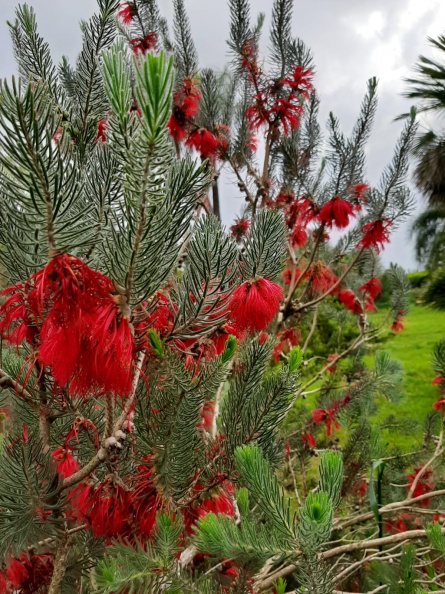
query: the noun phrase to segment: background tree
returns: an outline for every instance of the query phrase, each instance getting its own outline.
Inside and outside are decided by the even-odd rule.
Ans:
[[[413,226],[413,231],[416,236],[416,250],[419,261],[427,263],[429,268],[434,269],[444,264],[445,231],[445,139],[442,131],[435,131],[430,129],[418,136],[414,148],[414,152],[417,161],[414,176],[417,187],[427,199],[427,209],[418,216]],[[445,51],[445,36],[440,36],[436,39],[429,38],[430,43],[439,54],[439,60],[421,56],[415,68],[417,76],[406,80],[410,89],[404,94],[419,103],[419,113],[423,112],[441,115],[444,111],[445,105],[445,66],[441,57]]]

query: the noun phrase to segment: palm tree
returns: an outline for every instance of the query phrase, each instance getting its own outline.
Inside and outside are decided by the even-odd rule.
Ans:
[[[429,268],[435,268],[445,262],[445,130],[436,133],[432,129],[418,136],[414,149],[414,153],[417,159],[417,163],[414,174],[414,179],[418,188],[427,199],[428,203],[427,209],[417,218],[413,225],[412,230],[416,238],[416,254],[419,260],[426,263]],[[433,47],[443,53],[443,61],[437,61],[421,55],[415,67],[416,77],[405,79],[411,88],[404,95],[420,102],[417,112],[434,112],[445,116],[445,35],[441,35],[437,39],[427,38]]]

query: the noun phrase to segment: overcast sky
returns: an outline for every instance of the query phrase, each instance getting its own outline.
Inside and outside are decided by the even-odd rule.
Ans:
[[[379,104],[372,137],[368,147],[368,178],[371,183],[376,183],[385,164],[391,159],[393,148],[402,125],[393,118],[408,109],[410,104],[400,95],[404,88],[403,77],[408,75],[419,54],[432,54],[426,38],[443,33],[445,26],[445,0],[295,0],[293,32],[304,40],[313,50],[316,66],[315,83],[321,97],[321,116],[324,123],[330,110],[340,118],[345,131],[349,132],[356,118],[368,78],[375,75],[379,80]],[[80,43],[79,20],[88,18],[95,10],[96,0],[29,0],[28,4],[36,9],[40,32],[49,43],[56,62],[64,53],[73,61],[79,50]],[[185,0],[202,66],[220,68],[224,63],[227,53],[225,41],[228,35],[228,9],[224,0]],[[20,3],[13,0],[0,0],[0,78],[8,77],[16,72],[6,22],[14,18],[14,9]],[[397,262],[409,270],[417,268],[409,236],[407,224],[394,235],[392,242],[383,255],[384,263]],[[227,203],[222,216],[229,223],[234,211],[242,207],[244,201],[226,179],[222,192]],[[252,14],[263,12],[269,17],[272,0],[251,0]],[[171,20],[171,0],[157,0],[162,14]],[[268,20],[266,20],[264,36],[268,35]]]

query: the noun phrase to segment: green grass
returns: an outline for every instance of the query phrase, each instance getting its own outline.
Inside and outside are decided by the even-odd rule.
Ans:
[[[400,403],[394,404],[388,402],[382,398],[379,399],[379,412],[375,417],[376,421],[384,419],[390,415],[395,415],[398,421],[406,419],[408,428],[409,421],[414,420],[418,423],[418,429],[405,432],[385,431],[389,444],[407,449],[418,446],[422,435],[424,418],[432,409],[432,405],[438,398],[437,386],[430,384],[434,376],[431,367],[431,355],[434,344],[445,337],[445,312],[439,312],[423,307],[412,305],[404,322],[405,330],[396,335],[389,333],[383,342],[378,344],[373,348],[390,352],[392,356],[403,364],[404,372],[402,399]],[[382,314],[375,314],[376,318]],[[366,358],[371,362],[371,357]]]

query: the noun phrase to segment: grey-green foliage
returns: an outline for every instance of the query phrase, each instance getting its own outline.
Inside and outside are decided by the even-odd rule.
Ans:
[[[174,0],[173,4],[174,8],[174,48],[176,75],[178,84],[182,83],[185,78],[192,78],[198,74],[198,56],[192,35],[189,19],[184,4],[184,0]]]
[[[123,46],[118,44],[103,55],[103,73],[106,92],[114,111],[109,121],[110,131],[110,148],[124,163],[122,174],[122,193],[113,210],[108,235],[104,244],[102,257],[107,266],[109,274],[134,294],[134,301],[140,301],[160,287],[168,277],[179,253],[181,240],[188,229],[197,199],[208,183],[208,176],[204,166],[187,159],[174,163],[171,143],[165,126],[170,111],[173,79],[172,59],[162,53],[158,56],[149,54],[138,63],[133,62],[136,76],[135,91],[142,117],[137,121],[129,115],[130,101],[130,76],[127,58]]]
[[[281,271],[285,257],[285,241],[286,233],[283,218],[280,212],[276,210],[262,209],[257,213],[252,222],[252,226],[244,245],[243,264],[241,272],[245,279],[251,280],[258,276],[266,277],[275,281]]]
[[[40,35],[37,30],[37,24],[35,12],[32,7],[26,4],[17,6],[16,13],[16,18],[14,22],[8,23],[12,39],[14,53],[17,63],[20,76],[23,82],[26,84],[31,81],[45,80],[49,88],[54,99],[59,100],[61,97],[61,89],[58,83],[57,76],[57,71],[52,60],[49,46]]]
[[[189,370],[185,369],[178,354],[166,349],[163,359],[157,362],[149,373],[150,394],[149,401],[141,399],[140,412],[144,423],[142,439],[155,455],[154,463],[159,483],[163,486],[164,493],[177,500],[185,496],[190,488],[196,469],[205,466],[205,445],[199,425],[201,408],[204,402],[213,399],[227,371],[228,359],[223,355],[201,364],[199,377],[194,379],[194,366]]]
[[[0,163],[2,174],[0,187],[2,212],[6,216],[2,222],[2,243],[8,245],[17,259],[16,272],[33,272],[47,260],[49,251],[57,249],[68,251],[78,235],[85,234],[84,227],[88,219],[89,206],[86,202],[79,186],[79,175],[74,152],[71,144],[65,136],[57,144],[52,141],[58,123],[45,83],[29,83],[26,87],[13,79],[11,85],[4,81],[0,88]],[[7,270],[15,270],[12,265],[5,262]],[[71,207],[78,200],[78,208]],[[82,218],[82,230],[78,227]]]
[[[403,312],[402,316],[408,312],[408,299],[410,286],[409,281],[403,268],[398,265],[391,264],[388,270],[388,275],[391,285],[392,292],[391,293],[391,299],[390,303],[392,312],[395,316],[399,312]]]
[[[212,215],[201,218],[195,225],[188,248],[184,272],[174,291],[174,300],[178,307],[172,334],[189,335],[203,335],[216,329],[224,319],[227,313],[227,301],[238,278],[238,251],[235,243],[231,237],[224,231],[216,217]]]
[[[228,393],[221,404],[221,429],[226,438],[228,451],[233,452],[237,446],[253,441],[257,442],[272,462],[277,457],[275,448],[278,425],[292,404],[299,372],[290,365],[285,365],[281,368],[266,374],[266,370],[274,345],[271,340],[265,341],[261,344],[257,339],[253,339],[241,345],[236,372],[232,374]]]
[[[334,451],[325,451],[321,457],[319,467],[319,477],[320,475],[319,486],[320,490],[326,493],[330,499],[334,510],[338,505],[341,498],[341,489],[343,481],[343,462],[341,453]]]
[[[51,537],[57,536],[62,528],[61,520],[54,514],[45,518],[45,513],[51,510],[51,506],[58,483],[55,468],[49,455],[43,453],[41,444],[31,434],[28,441],[23,437],[24,427],[21,436],[17,434],[15,442],[11,439],[12,444],[5,443],[5,447],[9,446],[8,456],[0,456],[0,471],[2,478],[0,482],[0,499],[1,503],[0,514],[0,555],[3,559],[8,554],[16,555],[32,543]],[[35,512],[40,509],[40,514]]]

